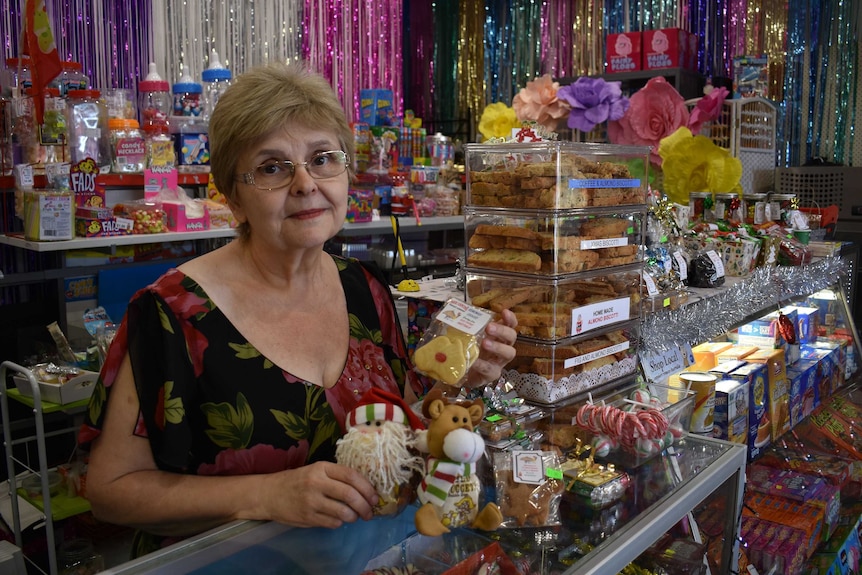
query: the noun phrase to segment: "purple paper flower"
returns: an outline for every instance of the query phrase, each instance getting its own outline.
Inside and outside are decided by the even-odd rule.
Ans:
[[[587,132],[592,131],[595,126],[608,120],[618,120],[623,117],[629,105],[629,100],[622,95],[621,82],[608,82],[601,78],[581,77],[572,84],[561,87],[557,93],[558,99],[565,100],[571,107],[567,124],[569,128]]]

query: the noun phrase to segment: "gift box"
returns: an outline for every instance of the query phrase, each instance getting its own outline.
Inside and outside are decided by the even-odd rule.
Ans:
[[[746,277],[756,268],[757,258],[761,248],[761,241],[751,238],[740,238],[735,240],[726,239],[723,243],[722,250],[722,258],[727,276]]]
[[[637,71],[642,69],[641,45],[641,32],[627,32],[618,34],[608,34],[606,40],[606,72],[611,73],[628,72]]]
[[[677,67],[683,67],[685,50],[687,49],[686,32],[679,28],[666,28],[657,30],[648,30],[643,32],[643,70],[652,70]]]

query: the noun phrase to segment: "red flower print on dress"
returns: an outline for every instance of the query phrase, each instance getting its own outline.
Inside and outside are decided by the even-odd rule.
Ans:
[[[198,475],[239,475],[273,473],[287,469],[293,469],[305,465],[309,446],[307,440],[301,440],[298,445],[285,450],[276,448],[267,444],[259,444],[247,449],[226,449],[218,454],[214,464],[201,464],[198,468]]]
[[[387,362],[382,349],[369,340],[365,339],[359,340],[351,337],[347,364],[345,368],[345,374],[353,378],[355,382],[365,382],[359,392],[365,391],[370,387],[377,387],[391,391],[397,387],[391,368]]]

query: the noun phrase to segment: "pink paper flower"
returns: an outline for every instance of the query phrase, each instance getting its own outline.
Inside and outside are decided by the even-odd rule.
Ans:
[[[721,87],[714,88],[697,102],[695,108],[691,111],[689,121],[687,126],[693,134],[698,134],[704,123],[715,120],[720,114],[725,100],[729,93],[728,88]]]
[[[634,93],[629,100],[629,108],[620,120],[608,122],[608,133],[611,143],[651,146],[650,159],[653,164],[661,166],[662,159],[658,154],[658,149],[661,139],[675,132],[679,127],[686,126],[689,120],[689,114],[684,100],[674,87],[661,77],[654,77],[641,89]]]
[[[569,111],[568,103],[557,98],[559,82],[553,82],[549,73],[540,77],[528,82],[513,99],[512,105],[519,121],[534,121],[550,130],[555,131],[562,118],[566,117]]]

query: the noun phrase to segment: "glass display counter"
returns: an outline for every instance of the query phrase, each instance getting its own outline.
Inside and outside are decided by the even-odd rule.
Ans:
[[[692,513],[712,498],[722,500],[720,567],[712,573],[729,573],[737,557],[737,528],[741,511],[746,453],[744,446],[692,435],[632,472],[632,486],[627,497],[606,513],[563,504],[561,508],[562,526],[552,528],[505,530],[489,533],[459,530],[438,539],[415,534],[412,507],[397,517],[350,524],[336,530],[318,529],[293,529],[273,522],[233,522],[105,572],[117,574],[160,573],[234,574],[239,573],[358,574],[368,566],[384,567],[422,566],[424,574],[439,574],[497,539],[504,549],[524,549],[539,545],[547,566],[565,574],[610,574],[619,572],[680,521],[688,521],[697,530]]]

